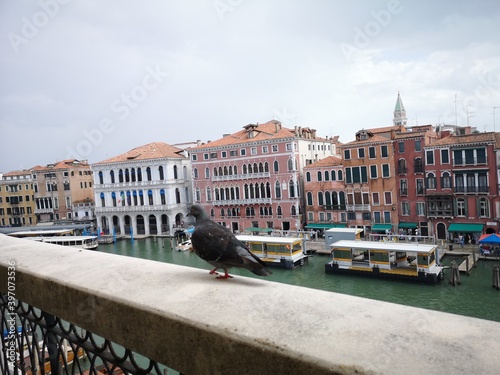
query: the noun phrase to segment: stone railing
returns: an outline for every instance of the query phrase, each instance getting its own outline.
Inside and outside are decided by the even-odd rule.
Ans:
[[[392,374],[432,373],[451,374],[496,374],[498,370],[498,338],[500,334],[500,323],[416,308],[240,276],[227,280],[217,280],[203,270],[129,257],[34,242],[0,235],[0,291],[55,316],[185,374],[362,374],[369,373]]]

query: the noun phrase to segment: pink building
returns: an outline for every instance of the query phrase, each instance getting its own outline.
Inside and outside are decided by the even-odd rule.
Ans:
[[[250,228],[257,228],[261,231],[270,228],[284,230],[302,230],[305,219],[302,215],[304,211],[302,168],[306,165],[336,153],[337,139],[317,138],[315,129],[297,127],[290,129],[284,128],[279,121],[273,120],[263,124],[249,124],[236,133],[226,135],[221,139],[201,145],[190,150],[193,184],[193,202],[202,205],[213,220],[237,232]]]

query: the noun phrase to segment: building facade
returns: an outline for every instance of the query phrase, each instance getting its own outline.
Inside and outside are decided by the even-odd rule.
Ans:
[[[222,138],[199,146],[190,150],[193,175],[193,201],[203,206],[213,220],[237,233],[249,228],[289,230],[303,229],[304,219],[303,179],[302,170],[304,166],[326,157],[336,154],[338,142],[336,138],[329,139],[316,137],[315,129],[297,127],[290,129],[284,128],[279,121],[273,120],[263,124],[251,124],[244,126],[242,131],[226,135]]]
[[[92,164],[92,169],[94,173],[94,191],[96,206],[97,225],[101,233],[107,234],[130,235],[160,235],[173,234],[175,228],[183,227],[184,219],[187,214],[187,207],[191,202],[191,172],[189,160],[185,151],[179,148],[160,142],[156,142],[138,147],[123,154]]]
[[[0,226],[26,226],[35,225],[37,222],[35,214],[35,202],[34,195],[35,193],[31,170],[22,170],[20,171],[13,171],[3,174],[0,180]]]
[[[344,176],[343,161],[340,156],[330,156],[308,165],[304,167],[304,173],[305,209],[307,222],[306,229],[315,229],[320,230],[338,226],[344,227],[347,223],[347,219]]]
[[[453,239],[460,235],[466,236],[474,242],[481,232],[492,233],[498,232],[499,207],[498,188],[498,169],[497,164],[498,134],[490,132],[461,135],[451,135],[438,140],[432,144],[425,147],[425,168],[427,217],[438,239]]]
[[[85,215],[84,220],[92,221],[94,219],[93,210],[94,203],[93,182],[92,172],[89,165],[86,161],[81,161],[73,159],[58,162],[44,166],[37,166],[31,169],[35,193],[35,212],[38,222],[79,221]],[[81,210],[80,204],[86,205],[87,209]]]

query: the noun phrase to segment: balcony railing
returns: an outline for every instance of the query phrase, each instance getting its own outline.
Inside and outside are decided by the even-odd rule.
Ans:
[[[407,172],[407,168],[405,167],[398,167],[398,174],[406,174]]]
[[[346,210],[349,211],[370,211],[370,205],[368,204],[347,204],[346,206]]]
[[[0,292],[7,295],[1,307],[1,327],[8,333],[0,339],[0,369],[2,374],[26,374],[27,360],[38,358],[42,375],[45,352],[52,360],[52,368],[64,374],[80,373],[89,368],[94,375],[97,357],[130,373],[157,373],[163,364],[185,374],[323,374],[371,373],[400,374],[408,371],[408,364],[418,363],[418,373],[448,373],[453,370],[473,369],[477,374],[492,374],[498,372],[498,347],[487,343],[496,343],[500,334],[500,323],[400,305],[240,276],[230,280],[217,280],[205,270],[117,255],[69,248],[0,235]],[[67,347],[80,356],[80,347],[89,355],[88,359],[77,359],[70,365],[62,359]],[[134,364],[137,358],[130,356],[131,350],[143,356],[141,362],[142,372]],[[439,346],[440,361],[428,360]],[[18,348],[31,341],[30,349],[18,354]],[[22,321],[25,333],[17,334],[17,327]],[[112,342],[130,350],[108,345]],[[386,324],[390,315],[391,325]],[[325,272],[320,269],[310,272]]]
[[[250,179],[269,178],[270,178],[270,172],[258,172],[260,173],[241,174],[231,175],[213,176],[212,179],[213,182],[222,181],[246,180]]]
[[[269,198],[254,198],[252,199],[245,199],[223,200],[216,200],[212,201],[213,205],[216,206],[224,206],[241,205],[262,204],[271,204],[273,199]]]
[[[406,188],[404,189],[400,189],[400,196],[408,196],[408,189]]]
[[[423,173],[424,171],[424,167],[422,166],[415,166],[414,169],[414,173]]]
[[[457,193],[469,193],[473,194],[478,193],[488,193],[489,191],[489,187],[487,186],[455,186],[453,190]]]

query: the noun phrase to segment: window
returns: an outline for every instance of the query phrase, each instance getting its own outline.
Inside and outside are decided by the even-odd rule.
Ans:
[[[384,195],[385,205],[392,205],[392,195],[390,191],[386,191],[385,193],[384,191]]]
[[[275,173],[278,173],[279,171],[279,164],[277,160],[276,159],[273,163],[273,169]]]
[[[375,147],[374,146],[370,146],[372,147],[369,147],[369,158],[371,159],[375,159],[376,157]]]
[[[382,145],[381,148],[381,157],[383,158],[387,158],[388,156],[388,146],[386,145]]]
[[[426,151],[426,164],[429,165],[434,165],[434,150],[430,150]]]
[[[448,149],[441,149],[441,164],[449,164],[449,153]]]
[[[267,146],[262,146],[262,153],[268,153],[268,146],[266,145]]]
[[[278,145],[272,145],[272,152],[278,152]]]
[[[389,211],[384,211],[384,222],[387,223],[391,223],[391,212]]]
[[[479,205],[478,210],[480,218],[481,217],[490,217],[489,202],[486,198],[480,198],[479,201]]]
[[[436,189],[436,178],[434,174],[435,173],[429,173],[427,176],[426,181],[427,179],[427,189]]]
[[[358,151],[358,158],[365,158],[365,149],[363,148],[359,148]]]
[[[483,147],[483,149],[478,149],[476,150],[477,156],[477,162],[478,164],[482,164],[486,163],[486,151]]]
[[[287,145],[286,143],[286,151],[292,151],[292,144],[288,143]]]
[[[226,158],[227,156],[227,151],[221,151],[221,156],[222,158]]]
[[[232,157],[236,157],[237,155],[237,150],[230,150],[230,156]]]
[[[320,182],[322,181],[322,175],[321,171],[318,171],[317,174],[317,181]]]
[[[421,140],[416,140],[415,143],[415,150],[416,152],[420,152],[421,150]]]
[[[401,209],[402,215],[408,216],[409,214],[410,216],[410,206],[409,202],[402,202]]]
[[[314,213],[312,212],[308,212],[308,220],[309,222],[313,222],[314,220]]]
[[[313,204],[313,199],[312,194],[311,192],[307,192],[307,204],[308,206],[312,206]]]
[[[378,178],[377,167],[377,165],[371,165],[370,168],[370,177],[371,179],[375,179]]]
[[[373,213],[374,215],[374,222],[377,223],[381,223],[381,215],[379,211],[377,211]]]
[[[204,153],[203,156],[203,158],[204,160],[208,160],[209,158],[209,154],[208,153]]]
[[[350,160],[350,150],[344,150],[344,160]]]
[[[400,153],[404,153],[405,151],[405,147],[403,146],[405,146],[404,142],[399,142],[398,145],[398,152]]]
[[[450,173],[446,172],[444,172],[441,178],[441,188],[443,189],[447,189],[451,188],[451,184],[452,180]]]
[[[246,154],[246,149],[240,149],[240,154],[241,156],[245,156]]]
[[[210,152],[210,158],[212,159],[216,159],[218,157],[216,152],[212,152],[211,154]]]
[[[418,216],[425,216],[425,203],[423,202],[417,202],[416,205],[416,211]]]
[[[372,195],[372,201],[373,205],[377,206],[380,205],[379,194],[378,192],[373,192]]]
[[[422,173],[424,172],[423,163],[421,158],[415,158],[414,163],[414,173]]]
[[[382,177],[385,178],[389,178],[390,176],[389,164],[382,164]]]
[[[466,215],[466,207],[465,200],[462,198],[458,198],[456,201],[456,215],[458,216],[465,217]]]
[[[407,196],[408,194],[408,181],[405,179],[401,179],[400,182],[400,195],[403,196]]]
[[[310,182],[311,180],[311,174],[310,172],[306,172],[306,182]]]
[[[251,147],[250,150],[251,155],[256,155],[257,153],[257,148],[255,147]]]

